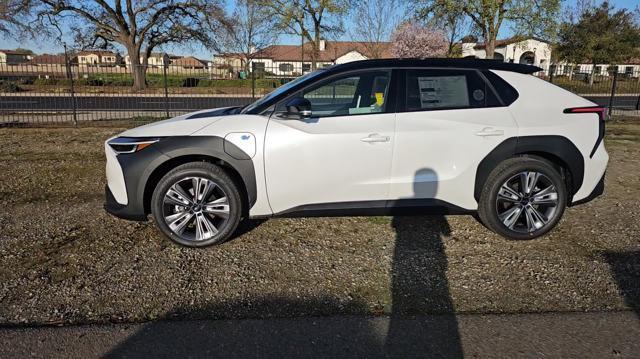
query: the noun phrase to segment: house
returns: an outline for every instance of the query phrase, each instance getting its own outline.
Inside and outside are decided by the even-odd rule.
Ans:
[[[54,65],[65,65],[66,62],[64,54],[55,55],[49,54],[38,55],[34,56],[30,61],[31,64],[39,66]],[[78,60],[74,57],[70,56],[69,59],[71,63]]]
[[[0,65],[14,65],[26,63],[30,61],[32,57],[32,53],[28,51],[16,50],[0,50]]]
[[[149,67],[153,68],[162,67],[171,64],[171,56],[166,53],[152,53],[148,58],[147,62]],[[131,60],[129,54],[124,57],[125,64],[127,67],[131,67]],[[142,63],[143,59],[141,55],[139,62]]]
[[[180,67],[184,69],[205,69],[207,65],[205,61],[198,59],[192,56],[183,57],[177,58],[172,61],[172,67]]]
[[[120,55],[116,53],[110,51],[102,50],[91,50],[87,51],[82,51],[77,55],[78,61],[79,66],[98,66],[102,67],[115,66],[120,64],[121,60]]]
[[[508,62],[532,65],[541,67],[547,72],[551,61],[551,53],[552,51],[550,43],[542,39],[534,37],[527,38],[516,36],[510,38],[496,41],[493,58]],[[486,45],[483,43],[477,43],[475,38],[471,36],[467,36],[461,41],[462,58],[473,58],[486,59]]]
[[[272,45],[256,52],[251,60],[253,68],[276,75],[287,76],[294,76],[311,70],[311,64],[312,44],[308,42],[302,46],[298,45]],[[347,41],[331,41],[321,40],[318,49],[317,67],[321,67],[377,57],[382,58],[391,58],[389,42],[372,43]],[[226,64],[236,67],[241,61],[240,54],[220,54],[214,57],[213,64],[218,66]],[[302,60],[304,50],[304,63]]]

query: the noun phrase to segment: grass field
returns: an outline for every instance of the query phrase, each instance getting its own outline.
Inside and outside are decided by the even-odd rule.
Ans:
[[[0,129],[0,316],[0,324],[50,324],[143,321],[158,318],[231,318],[345,314],[502,313],[614,310],[640,309],[640,123],[630,119],[609,122],[606,145],[611,156],[604,196],[588,204],[568,209],[558,228],[543,239],[531,241],[511,241],[495,236],[470,216],[280,219],[245,223],[235,239],[221,246],[197,250],[180,247],[163,238],[151,223],[127,222],[104,213],[104,170],[103,141],[124,129],[107,127]]]

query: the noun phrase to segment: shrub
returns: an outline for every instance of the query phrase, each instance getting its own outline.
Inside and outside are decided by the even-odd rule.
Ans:
[[[9,81],[0,81],[0,92],[14,93],[19,92],[22,90],[15,82]]]

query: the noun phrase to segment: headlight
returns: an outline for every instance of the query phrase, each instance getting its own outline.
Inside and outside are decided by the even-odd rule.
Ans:
[[[122,137],[118,137],[108,142],[109,145],[116,153],[121,154],[135,153],[159,141],[161,138],[138,138]]]

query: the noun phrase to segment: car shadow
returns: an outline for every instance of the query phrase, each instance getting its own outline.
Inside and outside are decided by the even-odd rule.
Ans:
[[[216,357],[234,358],[255,357],[277,358],[286,357],[322,358],[331,357],[438,357],[457,358],[463,355],[457,321],[446,275],[448,263],[443,242],[450,233],[449,225],[444,215],[434,216],[397,216],[392,218],[392,226],[396,233],[391,272],[391,312],[389,316],[373,317],[374,309],[365,301],[355,298],[347,300],[330,296],[296,297],[255,297],[219,303],[211,303],[201,307],[190,306],[176,309],[164,319],[182,319],[150,322],[107,354],[107,358],[128,357]],[[413,187],[415,198],[433,198],[437,192],[437,177],[432,170],[424,169],[417,172]],[[257,317],[262,319],[241,319]]]
[[[634,251],[632,252],[608,252],[602,253],[605,259],[611,267],[612,273],[617,283],[620,292],[624,298],[625,302],[631,309],[635,311],[636,315],[640,318],[640,251]]]

